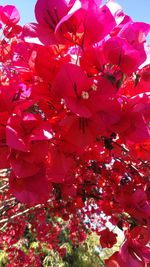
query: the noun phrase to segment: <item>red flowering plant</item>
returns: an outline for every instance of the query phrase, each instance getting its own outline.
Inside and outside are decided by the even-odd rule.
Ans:
[[[150,195],[149,165],[150,157],[149,151],[150,145],[150,74],[149,47],[146,41],[146,37],[150,30],[150,25],[143,22],[135,22],[125,14],[119,5],[113,1],[109,1],[104,5],[98,0],[72,0],[68,2],[64,0],[37,0],[35,8],[35,15],[37,22],[27,24],[22,27],[18,24],[20,17],[16,7],[9,5],[0,7],[1,36],[0,45],[1,54],[0,63],[0,159],[1,176],[0,201],[1,248],[5,248],[7,243],[10,261],[14,261],[13,266],[19,266],[19,256],[24,262],[24,266],[31,266],[36,261],[36,266],[40,266],[40,259],[31,252],[31,259],[16,247],[16,263],[13,254],[15,249],[14,245],[23,237],[28,226],[37,240],[44,242],[61,253],[59,243],[59,237],[63,226],[59,222],[55,226],[49,218],[59,217],[66,221],[71,241],[76,245],[84,240],[88,231],[95,231],[100,237],[101,248],[112,247],[117,241],[117,234],[107,227],[108,221],[115,227],[119,227],[124,233],[124,241],[119,250],[106,261],[106,266],[115,266],[122,267],[128,265],[137,267],[150,265],[150,231]]]

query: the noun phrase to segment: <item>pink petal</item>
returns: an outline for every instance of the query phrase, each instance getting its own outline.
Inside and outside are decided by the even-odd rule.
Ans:
[[[25,26],[23,28],[22,37],[26,42],[38,44],[47,45],[56,44],[57,42],[53,32],[49,31],[48,27],[44,27],[36,23],[31,23],[29,24],[25,24]]]
[[[53,135],[52,133],[52,129],[50,125],[48,123],[44,123],[44,122],[40,124],[39,127],[38,127],[33,130],[31,135],[30,136],[29,141],[38,140],[38,141],[43,140],[48,140],[52,139]]]
[[[56,26],[59,21],[63,16],[67,14],[68,8],[66,1],[62,0],[38,0],[35,7],[35,15],[37,20],[39,24],[49,27],[49,30],[54,32]]]
[[[21,138],[16,130],[11,127],[12,126],[7,125],[6,128],[6,137],[7,145],[12,148],[20,151],[27,152],[28,150],[27,146],[24,142],[22,138]]]
[[[12,5],[7,5],[3,7],[1,11],[1,19],[4,24],[8,25],[12,26],[10,25],[17,24],[19,22],[20,18],[19,12],[18,11],[16,7]]]
[[[23,203],[34,205],[33,204],[43,203],[46,202],[49,196],[49,188],[47,179],[42,170],[41,172],[40,172],[34,176],[32,176],[20,179],[17,178],[12,174],[9,181],[10,186],[10,190],[12,193],[17,199],[19,201]]]

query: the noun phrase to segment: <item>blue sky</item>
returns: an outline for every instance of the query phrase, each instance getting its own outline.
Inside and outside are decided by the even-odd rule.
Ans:
[[[119,0],[115,2],[117,2],[122,6],[124,10],[128,15],[132,16],[133,19],[137,21],[143,21],[149,23],[150,23],[150,0]],[[16,5],[16,6],[19,10],[21,14],[22,20],[21,18],[21,23],[23,24],[27,22],[35,20],[34,19],[34,6],[36,2],[36,0],[0,0],[0,4],[3,5],[9,4]]]

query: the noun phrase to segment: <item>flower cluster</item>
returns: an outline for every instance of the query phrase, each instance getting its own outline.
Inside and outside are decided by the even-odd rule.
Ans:
[[[121,228],[125,235],[125,240],[119,252],[117,252],[106,262],[106,266],[115,266],[122,267],[127,265],[136,267],[145,266],[150,262],[150,249],[147,245],[150,240],[150,198],[149,194],[150,186],[149,174],[150,148],[150,74],[149,47],[146,41],[146,37],[150,30],[150,25],[142,22],[134,22],[131,17],[126,15],[118,4],[113,1],[108,1],[106,5],[102,5],[101,0],[72,0],[68,2],[64,0],[37,0],[35,8],[36,23],[28,23],[22,27],[18,24],[20,17],[16,7],[9,5],[0,7],[0,16],[2,36],[0,43],[1,56],[0,65],[0,169],[9,169],[9,186],[8,197],[1,197],[2,204],[12,194],[18,201],[31,207],[38,204],[47,205],[51,216],[58,216],[69,222],[70,237],[73,243],[80,242],[85,239],[87,226],[100,235],[100,242],[102,247],[111,247],[117,242],[116,235],[106,227],[106,221],[110,221],[113,225]],[[51,238],[50,225],[42,227],[40,223],[36,227],[40,241],[46,235],[49,243]],[[95,227],[91,226],[95,217],[99,216],[99,223],[94,222]],[[60,234],[57,228],[55,237]]]

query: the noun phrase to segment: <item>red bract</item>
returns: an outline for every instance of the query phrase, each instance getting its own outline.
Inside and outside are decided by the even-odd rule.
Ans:
[[[142,57],[140,52],[131,45],[124,39],[117,36],[118,37],[113,37],[106,41],[106,42],[104,45],[104,52],[106,59],[106,61],[110,62],[110,63],[120,67],[121,71],[124,73],[130,74],[137,70],[138,67],[145,61],[145,57]],[[130,64],[130,70],[128,67]]]
[[[22,27],[20,25],[17,25],[13,26],[13,28],[7,27],[6,27],[3,32],[6,38],[12,38],[18,35],[22,32]]]
[[[105,129],[101,120],[100,117],[96,116],[88,119],[87,118],[77,117],[74,115],[72,115],[67,117],[62,120],[61,125],[60,124],[62,131],[62,135],[65,140],[71,144],[71,148],[70,146],[71,152],[73,149],[73,151],[77,149],[82,151],[87,146],[93,144],[93,143],[98,135],[99,131],[104,134],[105,133]],[[78,136],[78,138],[75,137]]]
[[[54,33],[56,26],[62,17],[67,14],[68,9],[68,5],[65,1],[65,0],[58,1],[43,0],[45,1],[39,0],[38,0],[35,7],[35,15],[38,23],[36,23],[26,24],[23,29],[23,36],[26,40],[30,42],[33,41],[34,43],[51,44],[56,44],[57,42],[56,37],[55,39]]]
[[[118,236],[112,232],[107,228],[108,229],[103,230],[99,233],[100,235],[100,246],[101,244],[102,248],[106,248],[106,247],[110,248],[114,246],[113,245],[117,242],[116,236]]]
[[[75,165],[74,163],[73,156],[63,152],[61,147],[57,146],[56,147],[52,145],[51,147],[50,145],[49,155],[47,164],[47,172],[49,181],[53,182],[54,183],[62,183],[67,182],[71,180],[72,182],[73,178],[73,174],[72,173]]]
[[[46,141],[34,141],[30,146],[30,151],[25,152],[21,152],[16,150],[11,150],[11,152],[9,156],[10,165],[12,168],[17,178],[22,178],[30,176],[35,175],[39,172],[42,166],[43,166],[48,154],[48,142]],[[41,145],[42,147],[42,152],[41,149]]]
[[[70,58],[68,54],[68,56],[65,55],[65,47],[63,52],[63,48],[58,49],[57,46],[51,46],[49,49],[44,47],[38,47],[38,49],[36,53],[37,54],[35,60],[35,69],[37,73],[44,81],[48,81],[50,84],[54,81],[59,70],[63,63],[68,62]]]
[[[88,78],[85,74],[78,66],[71,64],[66,64],[68,65],[64,65],[58,74],[54,83],[53,88],[54,93],[57,97],[64,98],[66,104],[69,109],[73,112],[81,116],[86,117],[91,117],[92,114],[90,110],[90,107],[88,108],[90,93],[89,91],[92,90],[92,79],[88,79]],[[67,76],[63,84],[62,85],[62,81],[63,77],[67,74]]]
[[[148,24],[140,22],[129,22],[124,25],[124,26],[121,30],[119,34],[119,35],[121,38],[125,38],[128,42],[129,43],[134,47],[138,49],[140,49],[142,44],[145,42],[146,42],[146,37],[150,30],[150,24]]]
[[[35,6],[35,15],[38,23],[42,25],[43,26],[45,26],[50,29],[49,30],[54,32],[56,26],[61,18],[66,15],[66,14],[68,10],[68,6],[65,0],[50,0],[38,0]]]
[[[143,227],[138,226],[140,227],[135,227],[131,232],[129,238],[125,242],[122,247],[120,252],[119,253],[117,252],[111,256],[111,257],[106,263],[108,267],[114,266],[121,267],[125,267],[127,263],[129,265],[127,266],[135,267],[146,266],[147,264],[145,263],[149,263],[150,259],[150,248],[148,247],[144,247],[147,243],[149,240],[149,236],[148,238],[147,234],[149,235],[148,229]]]
[[[127,189],[123,188],[120,197],[118,194],[118,200],[125,211],[133,216],[136,220],[140,222],[144,222],[145,219],[145,223],[146,221],[149,226],[150,212],[150,204],[145,191],[139,188],[134,192],[130,191],[130,194],[126,191]],[[123,190],[125,189],[125,191]],[[130,190],[129,188],[128,190]]]
[[[12,193],[20,202],[29,204],[33,205],[39,203],[43,203],[47,201],[49,197],[50,191],[50,189],[48,185],[48,181],[46,176],[44,173],[43,169],[41,169],[36,175],[23,178],[19,178],[15,177],[13,173],[12,174],[10,177],[9,186],[10,184],[10,189]]]
[[[40,24],[34,23],[27,23],[29,24],[25,24],[23,28],[22,37],[26,42],[39,44],[50,45],[57,44],[57,41],[54,35],[54,33],[47,28],[46,27],[42,27]]]
[[[91,46],[87,48],[86,48],[80,59],[80,64],[82,69],[86,71],[89,76],[94,76],[92,75],[97,74],[104,69],[103,68],[103,67],[106,62],[103,54],[103,50],[101,46],[94,46],[96,47]]]
[[[20,16],[18,11],[16,7],[12,5],[7,5],[3,7],[2,6],[0,15],[1,17],[1,21],[5,24],[9,26],[12,26],[18,23],[20,19]]]
[[[118,252],[114,253],[106,262],[106,266],[124,267],[129,266],[133,267],[150,266],[150,250],[149,246],[150,236],[150,170],[150,91],[150,49],[146,41],[146,37],[150,30],[150,25],[142,22],[134,22],[122,9],[116,2],[110,1],[105,5],[99,0],[38,0],[35,7],[36,23],[28,23],[22,27],[17,24],[20,18],[17,9],[13,6],[0,6],[0,28],[1,32],[0,53],[0,178],[0,239],[1,247],[8,251],[9,266],[41,266],[43,257],[42,246],[56,250],[62,258],[67,251],[61,244],[64,240],[64,228],[68,234],[69,243],[75,246],[86,239],[86,234],[95,231],[100,237],[100,244],[102,248],[113,248],[117,241],[115,233],[109,229],[108,225],[123,232],[125,238]],[[38,248],[34,249],[30,245],[31,240],[30,235],[38,242]],[[22,252],[19,244],[26,240],[27,244]]]
[[[30,143],[33,141],[48,140],[52,138],[52,130],[50,125],[43,121],[42,120],[31,113],[30,114],[30,108],[31,106],[31,111],[32,113],[32,103],[31,101],[31,105],[25,105],[23,113],[19,109],[17,112],[18,114],[13,114],[13,116],[9,118],[6,128],[6,135],[7,143],[10,147],[15,149],[19,151],[28,152],[30,151]]]
[[[141,72],[141,77],[144,81],[149,82],[150,82],[150,65],[148,65],[144,67]]]
[[[107,6],[99,7],[92,1],[88,4],[83,2],[83,3],[77,0],[74,4],[73,6],[66,16],[63,17],[58,24],[56,28],[56,35],[61,41],[64,40],[68,40],[72,43],[76,44],[77,43],[81,45],[82,46],[91,45],[101,40],[112,30],[115,25],[115,21],[109,10]],[[105,24],[105,20],[107,20],[109,24]],[[94,24],[98,25],[96,26],[98,27],[94,27]]]

